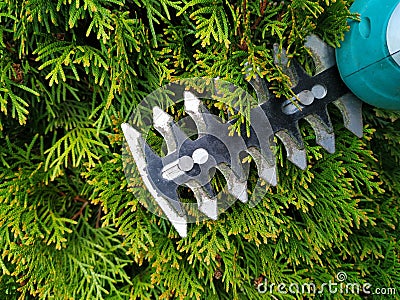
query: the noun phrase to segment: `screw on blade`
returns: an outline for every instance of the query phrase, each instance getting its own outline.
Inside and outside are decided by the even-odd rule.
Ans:
[[[178,214],[176,205],[173,205],[170,200],[164,197],[157,189],[153,184],[151,180],[148,175],[146,157],[144,149],[148,147],[138,131],[128,124],[124,122],[121,126],[132,156],[134,158],[136,165],[145,185],[150,193],[163,211],[167,217],[171,222],[181,237],[185,237],[187,234],[187,225],[186,216]]]

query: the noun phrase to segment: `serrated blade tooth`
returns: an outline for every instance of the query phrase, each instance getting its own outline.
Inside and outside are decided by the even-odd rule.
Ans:
[[[187,237],[187,219],[185,215],[179,215],[177,211],[173,207],[169,200],[161,196],[153,186],[148,176],[147,172],[147,168],[146,157],[144,151],[145,142],[142,137],[140,133],[127,123],[123,123],[121,126],[126,140],[130,149],[131,154],[136,164],[138,170],[146,187],[166,216],[175,228],[181,237]]]
[[[327,152],[331,154],[335,152],[335,135],[334,135],[330,120],[329,121],[329,117],[326,113],[326,115],[328,118],[328,124],[318,115],[309,115],[305,117],[305,118],[311,126],[313,129],[316,135],[316,140],[317,144],[324,148]]]
[[[304,147],[299,147],[298,143],[296,143],[294,139],[288,133],[284,131],[280,131],[276,133],[276,134],[285,146],[287,154],[287,158],[294,164],[298,167],[303,170],[305,170],[307,166],[306,153]]]
[[[318,36],[312,34],[306,37],[305,47],[309,49],[314,60],[316,68],[316,75],[332,67],[336,64],[334,49],[321,40]]]
[[[325,108],[320,110],[318,113],[318,115],[316,114],[314,115],[318,117],[318,118],[322,125],[323,124],[327,128],[331,128],[329,129],[332,133],[333,132],[333,128],[331,120],[326,106]]]
[[[266,84],[265,80],[260,77],[259,75],[255,75],[255,78],[251,78],[249,81],[250,85],[251,84],[255,91],[257,96],[258,101],[258,105],[259,104],[263,103],[269,99],[269,91]]]
[[[200,100],[192,93],[188,91],[184,91],[184,108],[185,110],[193,120],[195,122],[199,135],[206,132],[206,130],[207,126],[203,116],[202,111],[204,108]]]
[[[165,112],[160,108],[156,106],[154,107],[153,108],[153,125],[156,130],[163,136],[166,142],[168,153],[171,153],[177,150],[177,142],[174,135],[172,128],[173,120],[172,116]]]
[[[334,135],[331,119],[329,116],[327,108],[325,108],[316,114],[309,115],[305,118],[314,130],[316,137],[316,143],[322,147],[331,154],[335,152],[335,133]]]
[[[259,177],[266,181],[269,185],[276,186],[278,182],[276,164],[272,165],[267,161],[269,160],[265,159],[261,152],[257,149],[253,147],[252,147],[247,150],[254,160],[257,166],[258,174]]]
[[[287,134],[290,138],[291,141],[295,144],[297,148],[302,149],[304,149],[304,145],[299,128],[297,123],[295,124],[288,124],[286,128],[283,132]]]
[[[208,217],[214,220],[218,219],[218,205],[216,197],[210,197],[208,192],[206,191],[205,187],[202,186],[195,181],[191,180],[186,183],[185,184],[192,190],[197,202],[199,211],[200,211]],[[210,189],[211,187],[207,188]]]
[[[216,167],[221,171],[221,172],[225,178],[227,183],[228,192],[245,204],[248,200],[247,187],[247,181],[245,180],[240,180],[228,166],[224,164],[221,164]]]
[[[168,153],[169,154],[176,151],[183,142],[189,138],[175,122],[174,124],[172,116],[171,116],[158,107],[156,105],[153,109],[153,125],[156,130],[159,131],[166,141]]]
[[[254,74],[256,75],[248,81],[252,86],[256,93],[258,101],[258,104],[261,104],[265,102],[269,99],[269,92],[268,87],[265,80],[261,78],[258,74]],[[249,74],[246,74],[246,76],[249,76]]]
[[[339,109],[343,115],[344,125],[346,128],[360,138],[363,136],[363,131],[362,108],[362,101],[357,98],[354,94],[348,93],[343,96],[337,100],[333,102]]]
[[[293,87],[297,84],[298,78],[298,76],[295,67],[292,65],[289,66],[289,60],[286,53],[286,49],[280,49],[278,44],[276,42],[273,46],[273,49],[274,63],[282,68],[284,73],[288,76],[291,82]]]

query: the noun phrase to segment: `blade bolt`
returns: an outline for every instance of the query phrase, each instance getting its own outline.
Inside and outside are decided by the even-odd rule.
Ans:
[[[307,90],[304,90],[297,95],[301,104],[305,105],[309,105],[313,103],[314,99],[314,95],[311,91]]]
[[[193,167],[194,163],[192,158],[188,156],[184,156],[180,158],[179,159],[178,166],[180,170],[186,172],[186,171],[190,171]]]
[[[316,99],[323,99],[327,94],[327,89],[322,85],[318,84],[313,86],[311,91],[313,95]]]
[[[203,148],[199,148],[194,151],[192,155],[193,161],[193,162],[198,164],[202,164],[206,163],[209,157],[208,151]]]

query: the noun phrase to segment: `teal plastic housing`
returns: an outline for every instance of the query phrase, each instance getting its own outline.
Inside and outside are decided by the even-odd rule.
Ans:
[[[344,41],[336,51],[336,59],[340,74],[343,80],[352,92],[359,98],[365,102],[374,106],[387,109],[400,110],[400,67],[399,62],[400,48],[393,53],[393,48],[389,52],[387,30],[390,18],[393,14],[392,20],[400,17],[393,13],[400,2],[400,0],[356,0],[349,10],[360,14],[361,21],[349,20],[350,31],[346,33]],[[400,27],[392,31],[392,41],[394,35],[397,43],[397,37],[400,37]]]

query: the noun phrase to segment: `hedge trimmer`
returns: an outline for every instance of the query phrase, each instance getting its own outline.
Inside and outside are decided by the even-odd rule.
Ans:
[[[306,152],[298,124],[300,120],[307,120],[316,133],[316,142],[330,153],[335,152],[335,138],[327,107],[331,102],[338,107],[343,117],[345,127],[358,137],[362,137],[362,100],[373,105],[394,109],[400,109],[400,2],[392,0],[384,3],[376,1],[356,1],[351,10],[362,13],[360,21],[354,21],[342,47],[336,52],[331,48],[314,35],[307,37],[305,45],[312,54],[316,67],[316,73],[310,77],[297,62],[293,61],[288,71],[295,80],[292,99],[280,99],[270,92],[268,83],[256,75],[250,82],[258,98],[258,105],[250,109],[247,128],[243,122],[240,126],[242,134],[231,133],[238,119],[224,122],[209,112],[202,103],[201,98],[228,98],[236,94],[236,103],[248,96],[239,88],[218,80],[201,80],[188,82],[171,84],[168,90],[170,100],[184,99],[184,109],[196,126],[196,137],[190,136],[181,126],[173,122],[173,118],[158,106],[151,107],[154,128],[163,136],[166,142],[168,153],[162,158],[152,150],[139,131],[127,123],[121,125],[132,156],[146,187],[163,213],[171,222],[182,237],[186,236],[189,215],[193,215],[193,207],[187,208],[178,195],[179,187],[186,186],[191,189],[197,201],[196,209],[208,218],[217,219],[219,211],[232,203],[227,200],[221,199],[210,183],[215,167],[221,172],[227,183],[227,194],[243,202],[249,202],[247,181],[249,164],[245,162],[244,153],[251,156],[257,166],[258,176],[271,186],[278,183],[272,137],[277,136],[285,147],[288,159],[302,170],[307,167]],[[274,50],[276,61],[284,67],[288,62],[284,52]],[[364,56],[360,49],[367,49]]]

